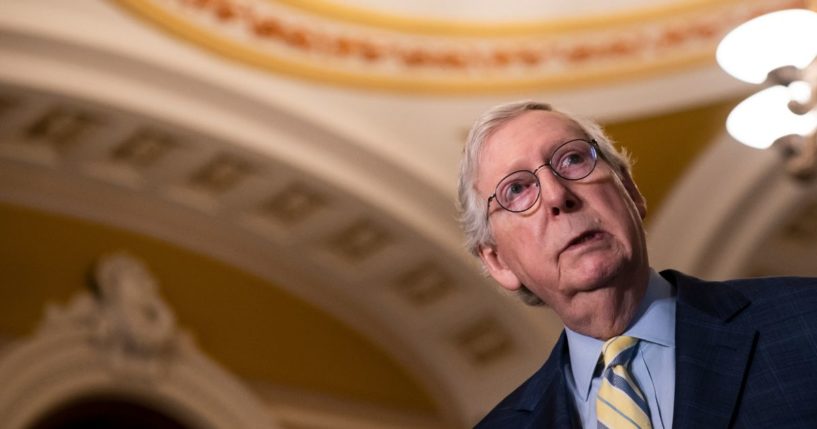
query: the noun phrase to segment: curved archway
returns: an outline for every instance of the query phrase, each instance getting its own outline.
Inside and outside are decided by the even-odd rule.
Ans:
[[[776,151],[751,149],[738,143],[723,133],[690,169],[669,197],[651,224],[648,237],[653,265],[661,267],[672,267],[703,277],[722,279],[764,274],[751,265],[755,255],[763,252],[763,244],[786,226],[799,211],[817,198],[817,185],[796,182],[786,174],[782,159]],[[809,255],[791,254],[791,258],[800,259]]]
[[[377,343],[422,382],[446,414],[445,420],[460,423],[476,420],[502,392],[532,370],[561,327],[548,313],[533,313],[483,279],[461,247],[452,201],[415,161],[400,159],[385,146],[374,145],[379,131],[358,134],[359,128],[308,116],[296,102],[287,107],[286,93],[267,99],[230,86],[234,73],[224,79],[224,67],[216,65],[207,76],[197,76],[179,64],[188,58],[146,57],[115,51],[98,40],[63,38],[47,29],[4,28],[0,48],[10,66],[0,72],[5,100],[15,106],[3,116],[12,131],[3,138],[4,182],[15,185],[2,188],[2,200],[112,224],[177,243],[256,274],[333,314]],[[70,124],[68,134],[54,123]]]

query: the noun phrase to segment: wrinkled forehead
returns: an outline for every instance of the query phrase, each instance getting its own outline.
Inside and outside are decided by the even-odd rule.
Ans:
[[[536,110],[531,110],[505,122],[493,130],[485,139],[479,150],[475,167],[476,171],[476,186],[478,190],[487,191],[491,190],[498,177],[491,177],[497,175],[503,175],[509,172],[504,170],[509,168],[513,169],[515,164],[525,159],[539,159],[557,146],[566,141],[577,138],[587,138],[587,134],[578,123],[566,115],[559,112]],[[520,164],[517,168],[524,168]]]

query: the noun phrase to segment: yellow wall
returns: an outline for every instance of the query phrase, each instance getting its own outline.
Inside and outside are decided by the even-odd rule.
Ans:
[[[0,282],[0,335],[15,337],[31,334],[42,314],[45,302],[65,303],[72,294],[85,286],[95,258],[105,253],[124,249],[145,262],[160,284],[160,293],[175,311],[179,325],[193,333],[198,345],[213,358],[241,377],[412,411],[435,414],[434,405],[428,395],[411,376],[379,348],[329,315],[258,278],[214,260],[167,243],[111,227],[25,208],[0,204]]]

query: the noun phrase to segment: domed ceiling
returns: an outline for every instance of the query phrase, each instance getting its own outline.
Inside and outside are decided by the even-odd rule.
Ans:
[[[601,79],[638,77],[711,63],[711,49],[727,30],[756,15],[786,7],[803,7],[804,1],[730,1],[714,3],[695,0],[647,2],[629,1],[606,5],[588,2],[455,2],[280,1],[252,0],[186,1],[168,0],[134,1],[122,0],[122,4],[167,30],[224,55],[278,72],[320,81],[368,88],[445,93],[469,93],[491,91],[525,90],[584,85]]]

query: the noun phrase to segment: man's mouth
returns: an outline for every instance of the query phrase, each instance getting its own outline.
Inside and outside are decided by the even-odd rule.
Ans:
[[[591,230],[583,233],[579,235],[573,239],[565,246],[565,250],[575,246],[596,240],[602,237],[603,232],[598,230]]]

